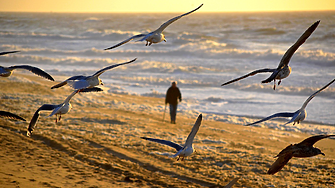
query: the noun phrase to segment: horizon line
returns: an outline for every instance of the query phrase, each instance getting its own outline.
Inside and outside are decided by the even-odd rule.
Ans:
[[[117,13],[127,14],[138,13],[142,14],[145,13],[153,13],[157,14],[162,13],[184,13],[182,12],[153,12],[155,11],[139,12],[136,11],[132,12],[126,12],[120,11],[116,12],[100,11],[0,11],[0,13],[103,13],[101,14],[106,13],[110,14]],[[331,9],[327,10],[265,10],[245,11],[206,11],[200,12],[197,14],[202,13],[272,13],[291,12],[328,12],[335,11],[335,9]]]

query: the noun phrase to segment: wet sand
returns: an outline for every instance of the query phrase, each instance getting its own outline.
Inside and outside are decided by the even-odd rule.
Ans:
[[[34,75],[15,72],[11,78],[0,78],[1,110],[9,111],[25,118],[27,122],[16,121],[0,118],[0,187],[217,187],[224,186],[234,178],[241,177],[234,187],[334,187],[335,173],[335,139],[325,139],[318,142],[315,146],[321,149],[326,155],[303,159],[293,158],[281,171],[274,175],[266,175],[267,170],[275,160],[274,156],[289,144],[297,143],[310,136],[303,133],[282,131],[258,127],[247,127],[215,121],[203,120],[202,124],[194,142],[197,152],[183,161],[178,161],[167,156],[175,153],[175,149],[140,139],[141,136],[160,138],[183,144],[187,137],[196,119],[197,115],[190,117],[177,115],[177,124],[171,124],[167,121],[168,113],[162,122],[163,111],[150,110],[150,106],[164,106],[164,99],[160,98],[114,94],[106,92],[98,93],[84,93],[75,96],[71,102],[73,109],[67,114],[63,115],[61,121],[56,124],[55,117],[46,117],[52,112],[48,111],[42,112],[36,127],[31,137],[26,136],[27,126],[34,113],[44,103],[59,104],[73,91],[69,86],[53,90],[49,88],[56,83],[42,79]]]

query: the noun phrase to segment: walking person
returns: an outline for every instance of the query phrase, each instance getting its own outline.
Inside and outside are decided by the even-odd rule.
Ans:
[[[172,82],[171,86],[167,91],[165,101],[165,106],[168,102],[169,103],[170,113],[171,123],[175,124],[176,118],[177,108],[178,102],[178,98],[180,103],[182,100],[181,93],[178,87],[177,86],[177,82]]]

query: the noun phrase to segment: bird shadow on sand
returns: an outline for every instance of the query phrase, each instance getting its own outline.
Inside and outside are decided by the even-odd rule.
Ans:
[[[83,117],[85,118],[68,118],[69,121],[82,121],[88,123],[93,123],[91,122],[95,123],[104,124],[123,125],[127,124],[127,123],[114,119],[101,119],[91,118],[87,118]]]

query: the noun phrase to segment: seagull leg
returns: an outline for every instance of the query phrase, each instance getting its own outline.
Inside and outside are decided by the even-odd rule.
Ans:
[[[179,161],[180,157],[181,156],[178,156],[177,161]]]
[[[181,161],[184,161],[184,157],[182,157]]]
[[[61,119],[61,113],[58,120],[60,121]]]
[[[152,42],[150,42],[148,46],[151,46]]]
[[[279,80],[278,85],[278,87],[281,83],[281,80]]]
[[[274,78],[274,85],[273,90],[277,89],[276,88],[276,80]]]
[[[148,43],[150,42],[146,41],[146,45],[144,46],[148,46]]]
[[[57,115],[56,113],[56,118],[55,123],[59,122],[57,121],[58,117],[57,119]]]

